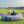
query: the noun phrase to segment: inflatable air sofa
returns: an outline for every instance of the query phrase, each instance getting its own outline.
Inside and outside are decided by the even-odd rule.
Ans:
[[[16,15],[11,15],[9,16],[3,13],[2,14],[2,19],[1,20],[7,21],[11,21],[22,20],[23,18],[22,13],[20,13]]]

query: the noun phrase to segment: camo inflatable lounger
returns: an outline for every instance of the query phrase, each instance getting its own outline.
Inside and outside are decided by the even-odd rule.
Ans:
[[[11,15],[9,16],[3,13],[2,14],[2,19],[0,20],[11,21],[22,20],[23,18],[22,13],[20,13],[16,15]]]

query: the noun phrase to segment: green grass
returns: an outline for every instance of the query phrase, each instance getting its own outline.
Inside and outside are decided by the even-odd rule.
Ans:
[[[24,24],[24,19],[23,20],[17,21],[12,21],[6,22],[8,21],[1,21],[0,19],[0,24]],[[0,13],[6,13],[7,14],[9,10],[4,10],[0,9]],[[23,12],[23,10],[17,10],[14,12],[19,13]],[[11,10],[11,13],[13,13],[13,10]],[[1,20],[1,15],[0,18]],[[24,17],[24,15],[22,16]]]
[[[6,10],[0,9],[0,13],[6,13],[6,15],[9,11],[10,10]],[[20,13],[24,11],[22,10],[15,10],[16,13]],[[11,13],[13,13],[13,10],[11,10]]]

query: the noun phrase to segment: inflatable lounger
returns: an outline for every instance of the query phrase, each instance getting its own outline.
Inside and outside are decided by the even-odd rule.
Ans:
[[[21,20],[23,19],[22,13],[20,13],[16,15],[11,15],[9,16],[3,13],[2,14],[2,20],[8,21],[12,21]]]

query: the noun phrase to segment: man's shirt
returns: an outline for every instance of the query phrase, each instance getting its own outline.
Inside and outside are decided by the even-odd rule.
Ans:
[[[17,13],[11,13],[11,15],[17,15]]]

